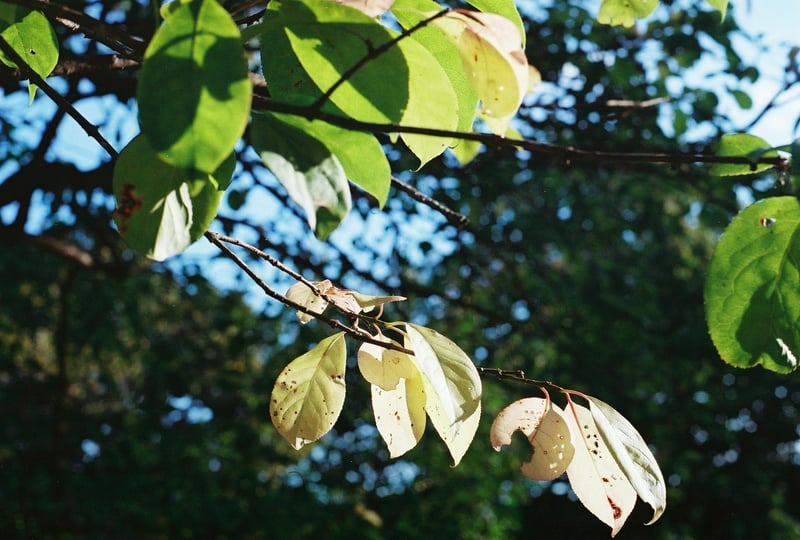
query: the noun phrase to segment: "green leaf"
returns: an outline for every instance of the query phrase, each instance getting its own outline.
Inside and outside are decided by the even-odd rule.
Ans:
[[[407,323],[405,344],[406,348],[413,350],[415,354],[412,359],[421,373],[426,397],[425,409],[434,427],[444,442],[457,465],[465,453],[476,432],[480,416],[481,382],[476,368],[468,356],[452,341],[431,329]]]
[[[0,2],[0,34],[33,71],[42,78],[47,78],[57,64],[59,55],[58,42],[54,31],[48,20],[41,12],[33,11],[17,5]],[[13,68],[19,67],[0,51],[0,61]],[[29,83],[29,99],[33,100],[36,90],[36,84]]]
[[[289,195],[306,213],[308,222],[319,238],[326,238],[349,212],[351,205],[350,189],[344,169],[338,158],[321,142],[310,133],[305,131],[306,123],[296,117],[269,113],[254,114],[251,129],[252,143],[262,160],[286,189]]]
[[[800,351],[800,286],[800,202],[794,197],[774,197],[755,203],[741,212],[726,229],[712,256],[705,287],[706,317],[712,339],[722,359],[736,367],[750,367],[760,364],[767,369],[778,372],[790,372],[797,368],[797,356]]]
[[[653,517],[647,524],[653,524],[663,513],[666,506],[666,485],[661,471],[655,458],[643,438],[629,421],[611,406],[596,398],[589,396],[585,396],[589,403],[591,412],[598,430],[612,455],[641,499],[651,506],[654,511]]]
[[[748,157],[752,159],[755,166],[732,164],[714,164],[710,169],[711,174],[717,176],[733,176],[758,174],[772,168],[772,165],[766,164],[755,165],[757,159],[761,157],[773,157],[778,155],[765,140],[753,135],[743,133],[739,134],[727,134],[722,136],[717,147],[716,156],[729,156]]]
[[[426,422],[426,399],[425,388],[420,372],[409,355],[369,343],[364,343],[360,348],[358,354],[358,364],[360,372],[371,385],[372,405],[377,427],[390,452],[390,457],[394,458],[404,454],[416,446],[424,433]]]
[[[728,4],[728,0],[708,0],[708,3],[715,9],[721,13],[722,21],[725,18]]]
[[[289,363],[278,376],[270,398],[270,416],[275,427],[291,446],[297,450],[309,443],[316,441],[330,430],[338,418],[343,406],[345,395],[346,342],[343,332],[324,339],[311,350]]]
[[[320,121],[310,121],[300,117],[275,113],[274,116],[304,132],[324,145],[332,155],[338,159],[348,179],[378,200],[378,205],[383,206],[387,200],[391,184],[391,171],[388,161],[378,140],[372,134],[342,128]]]
[[[622,25],[626,27],[632,26],[636,19],[641,19],[651,14],[659,4],[659,0],[602,0],[600,10],[597,18],[600,23],[614,25]]]
[[[739,90],[730,90],[731,95],[733,96],[740,108],[747,110],[748,109],[752,108],[753,102],[751,97],[749,93]]]
[[[556,479],[565,472],[574,455],[574,449],[563,411],[547,399],[539,398],[526,398],[517,401],[504,408],[493,421],[490,432],[492,446],[498,452],[502,446],[511,444],[512,434],[519,429],[528,439],[533,449],[531,460],[522,464],[521,471],[525,476],[534,480],[545,481]]]
[[[163,160],[177,167],[211,173],[229,156],[245,128],[250,112],[251,87],[238,29],[228,13],[214,0],[192,0],[172,10],[164,24],[156,33],[146,51],[138,85],[139,114],[143,133]]]
[[[573,402],[567,395],[569,401],[565,416],[571,435],[571,441],[575,448],[575,454],[567,469],[567,475],[573,490],[583,505],[594,515],[612,529],[612,537],[617,534],[634,508],[636,500],[636,492],[613,456],[601,434],[589,409]]]
[[[222,198],[222,192],[217,189],[218,183],[211,174],[193,176],[162,161],[143,136],[137,136],[123,149],[114,168],[113,189],[117,202],[114,218],[121,235],[133,249],[155,260],[161,260],[181,252],[202,236],[215,216]],[[228,172],[220,170],[219,174],[223,176]]]
[[[453,106],[456,96],[449,78],[432,54],[417,42],[406,39],[399,41],[380,54],[373,52],[379,47],[393,41],[398,34],[357,10],[323,0],[298,0],[279,4],[279,16],[270,28],[284,31],[304,73],[293,73],[276,67],[285,94],[303,102],[319,91],[334,89],[329,100],[334,109],[361,121],[453,130],[458,126],[458,111]],[[443,152],[450,139],[404,134],[403,139],[423,163]],[[273,64],[265,66],[265,75],[271,76]],[[272,44],[262,44],[262,50],[272,50]],[[281,38],[275,40],[280,49]],[[270,33],[265,38],[271,43]],[[297,87],[291,91],[287,86]]]

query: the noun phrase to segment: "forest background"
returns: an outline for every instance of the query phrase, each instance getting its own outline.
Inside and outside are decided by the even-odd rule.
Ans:
[[[14,69],[0,69],[2,123],[0,293],[0,529],[18,538],[306,538],[323,532],[330,538],[524,538],[543,533],[566,538],[606,537],[608,529],[584,510],[565,481],[537,482],[523,479],[516,469],[531,453],[522,443],[496,454],[488,440],[490,420],[507,403],[536,391],[512,381],[484,377],[483,420],[471,449],[455,469],[442,443],[430,436],[402,458],[390,460],[373,424],[367,385],[349,384],[347,404],[332,433],[299,453],[288,447],[269,421],[268,397],[281,368],[326,334],[320,325],[299,326],[294,311],[267,299],[204,239],[184,255],[156,264],[133,253],[112,228],[109,157],[41,92],[31,105]],[[709,258],[720,233],[743,206],[786,189],[771,173],[730,178],[711,176],[708,166],[574,160],[491,146],[464,167],[448,153],[417,172],[414,157],[386,139],[392,169],[399,180],[470,219],[465,227],[398,188],[382,210],[357,191],[352,214],[325,242],[317,240],[274,178],[244,150],[214,229],[248,239],[310,279],[326,279],[360,290],[409,298],[395,309],[408,320],[434,327],[458,343],[481,366],[514,371],[592,393],[626,414],[654,449],[668,486],[668,512],[648,528],[648,508],[639,505],[619,538],[795,538],[800,536],[800,513],[793,504],[800,485],[799,387],[788,377],[759,369],[741,371],[722,363],[710,340],[703,310],[703,289]],[[732,2],[724,20],[704,2],[668,1],[631,29],[598,24],[596,1],[520,3],[527,31],[527,56],[544,80],[526,99],[513,126],[528,139],[599,152],[709,153],[721,134],[762,129],[764,116],[775,126],[760,134],[777,146],[797,135],[797,50],[740,29],[751,15],[747,1]],[[120,149],[136,132],[135,69],[47,79]],[[102,21],[153,30],[151,5],[102,1],[66,4]],[[57,26],[61,50],[81,54],[103,48]],[[272,287],[284,291],[292,282],[272,266],[251,262]],[[777,5],[769,16],[784,23],[795,15]]]

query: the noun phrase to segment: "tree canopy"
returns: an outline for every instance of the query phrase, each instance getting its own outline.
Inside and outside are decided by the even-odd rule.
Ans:
[[[293,537],[504,538],[547,532],[569,538],[609,534],[626,538],[795,537],[800,527],[792,502],[797,483],[797,393],[791,382],[799,343],[797,143],[776,144],[746,133],[800,81],[795,48],[787,48],[781,92],[756,112],[749,91],[762,74],[741,49],[760,45],[736,25],[747,8],[720,0],[701,2],[606,1],[531,5],[480,1],[450,5],[429,0],[175,1],[167,4],[9,0],[0,4],[0,79],[3,89],[0,194],[3,282],[0,309],[0,399],[5,416],[0,451],[2,528],[19,537]]]

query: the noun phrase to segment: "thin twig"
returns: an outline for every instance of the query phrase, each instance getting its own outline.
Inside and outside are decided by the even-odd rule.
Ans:
[[[460,229],[465,227],[470,223],[467,217],[451,209],[421,192],[408,184],[403,182],[392,175],[391,183],[394,187],[407,194],[417,201],[422,203],[439,212],[446,218],[449,223]]]
[[[336,329],[340,330],[363,342],[374,344],[386,349],[392,349],[406,354],[413,355],[413,351],[405,348],[393,341],[381,341],[368,333],[356,327],[347,325],[338,320],[313,311],[302,305],[273,290],[256,272],[221,240],[222,235],[210,231],[205,233],[205,238],[219,249],[248,275],[253,282],[260,287],[265,294],[289,307],[309,315],[316,319],[321,321]]]
[[[787,158],[779,156],[769,157],[760,157],[754,160],[744,156],[722,156],[710,154],[615,152],[587,150],[522,139],[511,139],[487,133],[462,132],[449,130],[393,124],[366,122],[347,117],[316,110],[309,106],[303,106],[280,102],[254,95],[254,103],[261,109],[295,115],[311,120],[317,119],[343,128],[374,133],[410,133],[444,138],[476,141],[492,147],[506,147],[529,150],[533,153],[549,155],[559,158],[568,163],[574,161],[667,164],[674,166],[685,164],[712,164],[716,163],[754,166],[758,164],[768,164],[784,169],[788,162]]]
[[[546,381],[526,378],[523,370],[504,370],[499,368],[483,367],[478,366],[477,369],[480,375],[489,375],[502,380],[508,380],[538,387],[545,388],[550,388],[562,392],[569,392],[566,389],[550,381]]]
[[[33,83],[40,87],[44,93],[67,112],[84,130],[88,135],[96,140],[106,151],[112,158],[116,158],[118,154],[116,150],[102,135],[97,127],[86,119],[67,99],[62,96],[54,89],[26,63],[4,38],[0,35],[0,50],[17,65],[18,69]]]

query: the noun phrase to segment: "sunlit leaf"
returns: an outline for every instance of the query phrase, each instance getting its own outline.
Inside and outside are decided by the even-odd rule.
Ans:
[[[304,283],[302,282],[297,282],[288,289],[286,296],[289,300],[301,305],[314,313],[320,314],[324,312],[328,305],[327,301]],[[301,311],[297,311],[297,317],[302,324],[308,323],[313,317],[309,314]],[[330,284],[329,280],[325,281]]]
[[[406,298],[402,296],[365,295],[355,291],[349,291],[350,294],[355,300],[364,312],[368,312],[375,308],[383,305],[387,303],[402,301],[406,300]]]
[[[721,13],[722,20],[724,20],[727,10],[729,0],[707,0],[710,5],[714,8]]]
[[[761,157],[773,157],[777,154],[766,141],[756,136],[744,133],[728,134],[722,136],[717,147],[716,155],[721,156],[750,157],[753,161],[753,165],[726,164],[722,163],[714,164],[710,170],[710,174],[718,176],[733,176],[759,174],[773,167],[768,164],[756,164],[756,160]]]
[[[614,25],[622,25],[628,27],[632,26],[636,19],[641,19],[651,14],[659,6],[659,0],[602,0],[600,10],[597,19],[599,23]]]
[[[30,10],[22,6],[0,2],[0,35],[38,76],[45,78],[52,72],[58,61],[59,51],[57,37],[47,18],[40,12]],[[0,61],[11,67],[18,67],[12,60],[0,52]],[[36,85],[30,82],[29,89],[30,100],[35,97]]]
[[[138,86],[139,115],[144,135],[163,160],[177,167],[208,172],[214,171],[233,150],[234,145],[243,133],[250,112],[251,88],[238,28],[224,8],[215,0],[193,0],[175,8],[154,36],[145,53]]]
[[[590,512],[612,529],[612,537],[618,533],[635,506],[636,492],[617,463],[612,453],[601,436],[591,412],[587,408],[570,401],[565,412],[566,421],[570,431],[575,449],[574,456],[566,471],[572,488],[578,498]]]
[[[365,342],[358,351],[358,367],[366,380],[371,383],[372,404],[377,427],[390,452],[392,458],[399,456],[414,448],[423,435],[426,423],[426,398],[423,380],[417,367],[407,354]]]
[[[529,71],[520,33],[511,21],[499,15],[461,10],[454,10],[433,22],[442,29],[458,47],[468,79],[480,99],[484,116],[492,120],[491,128],[496,132],[502,134],[507,126],[509,120],[516,112],[529,88]]]
[[[273,423],[278,431],[289,443],[293,448],[298,449],[309,443],[316,441],[332,428],[339,416],[345,399],[345,385],[346,349],[344,333],[338,333],[321,341],[313,349],[289,363],[278,376],[270,398],[270,415]]]
[[[655,513],[648,524],[654,523],[664,512],[666,505],[666,485],[658,463],[644,440],[631,423],[611,406],[596,398],[585,395],[589,402],[591,412],[603,440],[640,498],[651,506]]]
[[[394,0],[334,0],[338,3],[352,7],[371,17],[376,17],[389,10],[394,2]]]
[[[421,373],[426,397],[425,409],[434,427],[448,448],[456,465],[460,462],[476,432],[480,416],[481,382],[476,368],[468,356],[452,341],[431,329],[407,323],[405,345],[415,353],[412,359]]]
[[[527,438],[534,449],[530,460],[522,465],[521,470],[525,476],[534,480],[552,480],[562,475],[573,458],[574,451],[569,430],[563,416],[563,411],[547,399],[539,398],[526,398],[517,401],[504,408],[496,417],[491,427],[490,435],[493,448],[498,451],[505,445],[510,445],[513,432],[520,430]]]
[[[306,213],[308,223],[318,237],[324,239],[334,230],[349,211],[351,206],[350,187],[343,167],[338,158],[322,143],[298,125],[295,117],[264,112],[259,114],[254,114],[251,129],[251,141],[265,164],[286,189],[289,195]]]
[[[184,170],[176,168],[162,161],[143,136],[136,136],[121,153],[115,165],[113,180],[113,191],[118,205],[114,215],[118,229],[129,245],[137,251],[156,260],[161,260],[181,252],[202,236],[217,212],[222,196],[214,176],[200,173],[193,177]],[[233,161],[228,159],[216,174],[224,178],[232,173]]]
[[[482,12],[493,13],[500,15],[511,21],[516,27],[522,39],[522,47],[524,50],[525,42],[525,28],[521,16],[514,0],[468,0],[468,3]]]
[[[800,231],[800,203],[797,198],[787,196],[770,198],[753,204],[738,214],[726,229],[714,251],[706,280],[705,291],[706,317],[712,339],[721,357],[727,362],[738,367],[750,367],[760,364],[771,371],[790,372],[797,368],[797,359],[800,352],[800,293],[800,243],[797,236]]]

